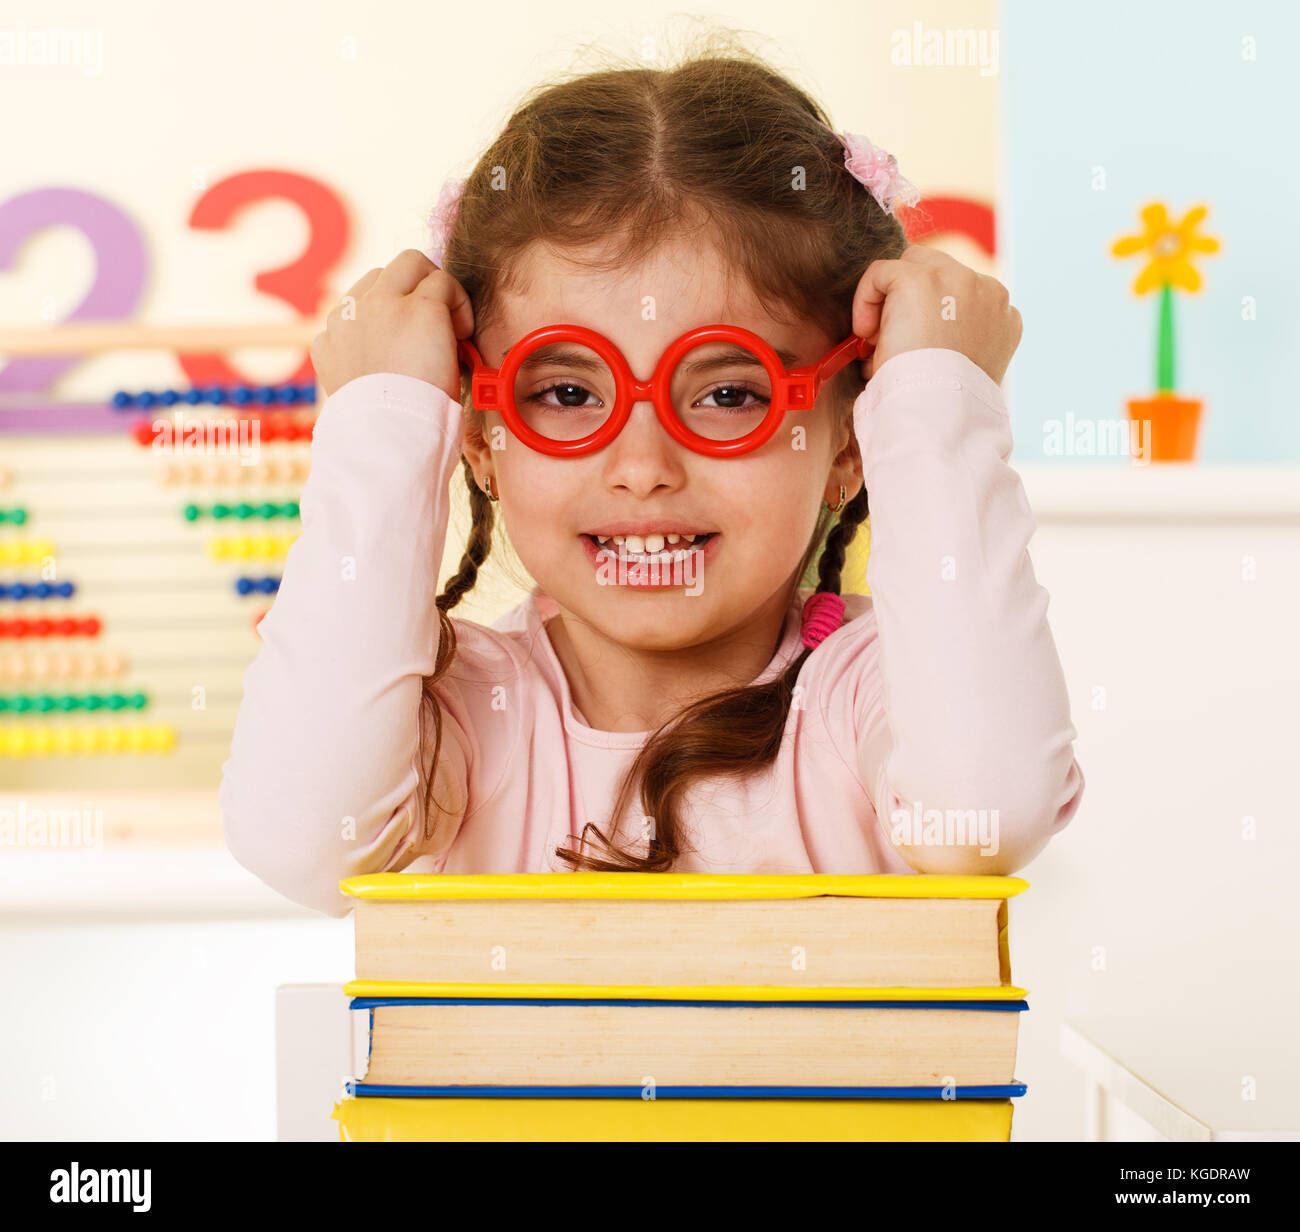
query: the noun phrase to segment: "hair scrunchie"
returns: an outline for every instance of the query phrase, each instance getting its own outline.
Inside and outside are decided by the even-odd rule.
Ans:
[[[841,595],[826,591],[818,591],[811,595],[804,604],[801,621],[803,646],[814,648],[830,634],[841,627],[846,604]]]
[[[897,205],[915,206],[920,201],[920,192],[912,183],[902,176],[896,158],[864,136],[846,132],[836,135],[844,146],[844,164],[849,173],[870,192],[885,213],[896,216]]]

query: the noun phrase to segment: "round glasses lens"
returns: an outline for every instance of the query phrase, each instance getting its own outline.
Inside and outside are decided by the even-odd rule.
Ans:
[[[715,441],[731,441],[745,436],[757,429],[768,414],[773,394],[772,382],[758,355],[736,343],[708,342],[691,349],[682,356],[673,373],[672,384],[673,405],[681,422],[698,436]]]
[[[591,348],[571,340],[542,344],[525,356],[514,379],[513,390],[516,409],[526,425],[539,435],[558,442],[579,440],[599,430],[613,413],[616,389],[613,375],[607,363]]]

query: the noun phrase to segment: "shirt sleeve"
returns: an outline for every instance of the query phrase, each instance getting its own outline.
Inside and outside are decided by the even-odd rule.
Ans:
[[[882,365],[854,405],[854,421],[870,502],[871,544],[866,573],[874,614],[874,637],[864,638],[856,669],[874,668],[852,692],[858,770],[888,841],[920,873],[1010,874],[1025,865],[1074,817],[1085,783],[1072,747],[1075,738],[1064,675],[1047,619],[1048,593],[1036,582],[1027,547],[1036,525],[1020,479],[1009,464],[1013,433],[1000,387],[968,357],[949,349],[930,348],[901,353]]]
[[[423,701],[424,677],[432,674],[441,634],[435,601],[449,515],[448,483],[460,457],[463,408],[434,385],[414,377],[386,373],[357,377],[332,394],[320,409],[312,444],[312,466],[300,498],[301,532],[289,550],[275,602],[260,624],[261,648],[243,678],[244,691],[219,792],[226,841],[235,858],[280,893],[301,904],[341,917],[352,907],[337,883],[348,876],[402,869],[419,855],[439,855],[451,845],[465,812],[472,747],[466,718],[452,705],[440,705],[443,738],[432,792],[446,810],[434,809],[426,827],[425,803],[433,736],[431,702]]]

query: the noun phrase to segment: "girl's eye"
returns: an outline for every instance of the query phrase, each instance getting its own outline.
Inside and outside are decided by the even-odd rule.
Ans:
[[[579,384],[571,382],[557,382],[528,396],[527,401],[542,407],[573,409],[602,405],[598,396]],[[548,401],[544,396],[551,394],[556,396],[556,401]],[[595,399],[594,403],[588,403],[587,398]]]
[[[726,384],[714,388],[699,405],[729,410],[750,410],[757,406],[770,404],[770,397],[745,385],[735,384]],[[717,402],[709,403],[708,398],[716,398]],[[743,400],[748,397],[755,400],[747,403]]]

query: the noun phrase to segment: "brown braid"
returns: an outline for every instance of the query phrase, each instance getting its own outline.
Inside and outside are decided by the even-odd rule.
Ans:
[[[434,749],[430,765],[437,766],[442,742],[442,714],[432,690],[432,685],[448,671],[457,651],[457,636],[454,623],[447,613],[475,586],[480,568],[491,552],[495,522],[494,504],[478,485],[468,459],[463,459],[463,471],[468,489],[472,521],[466,548],[457,571],[447,582],[436,600],[440,630],[439,645],[432,676],[425,678],[418,721],[420,748],[424,747],[426,714],[430,715],[434,728]],[[424,838],[432,837],[435,819],[432,789],[435,776],[431,773],[429,777],[429,796],[425,803]]]
[[[469,491],[472,522],[466,548],[458,570],[446,583],[436,602],[440,612],[445,612],[456,606],[464,594],[472,590],[476,583],[479,568],[490,554],[495,520],[494,503],[476,482],[469,460],[463,458],[463,471]]]

